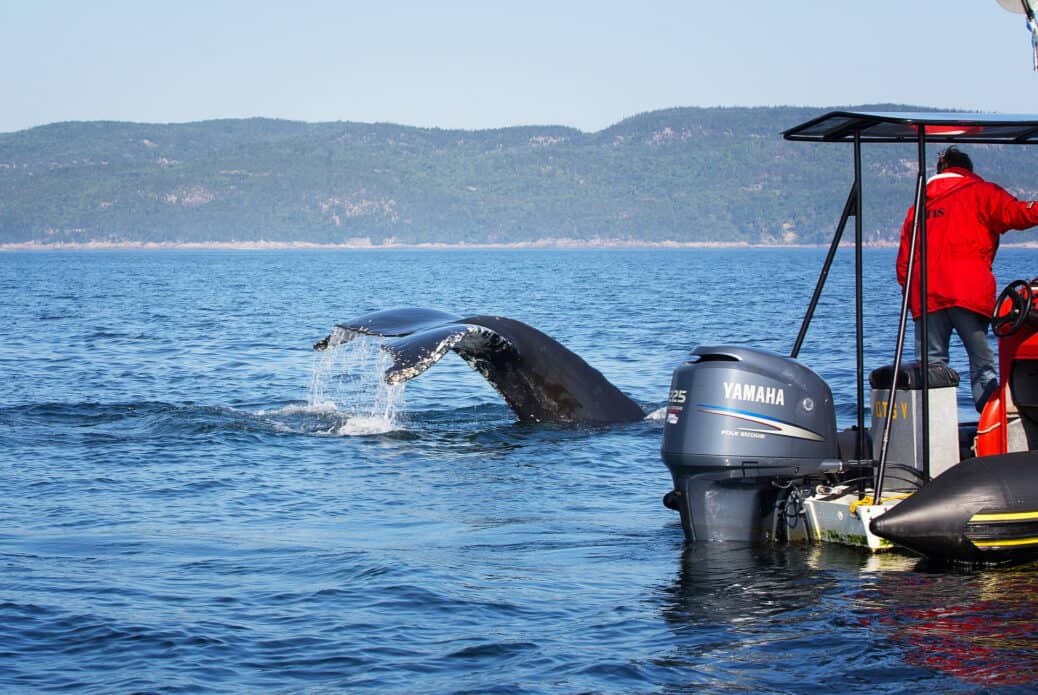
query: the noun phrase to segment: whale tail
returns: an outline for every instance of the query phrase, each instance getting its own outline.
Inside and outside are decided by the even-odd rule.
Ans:
[[[387,339],[382,345],[394,358],[384,377],[388,383],[402,383],[419,375],[453,350],[494,387],[522,422],[565,422],[608,423],[641,420],[645,415],[641,408],[580,357],[537,329],[514,319],[490,316],[459,317],[431,309],[409,308],[374,312],[337,325],[334,332],[314,345],[315,350],[331,349],[359,335],[379,336]]]

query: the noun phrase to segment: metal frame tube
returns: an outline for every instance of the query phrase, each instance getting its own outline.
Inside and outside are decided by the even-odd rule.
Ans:
[[[926,311],[926,260],[925,239],[926,205],[925,134],[920,132],[919,172],[917,178],[913,222],[909,246],[905,286],[902,301],[889,400],[884,419],[884,426],[875,481],[874,504],[881,503],[892,421],[897,391],[897,383],[902,361],[911,293],[915,289],[912,280],[914,274],[916,253],[919,243],[923,244],[920,256],[920,289],[923,299],[923,316]],[[921,340],[924,363],[922,386],[924,390],[923,409],[924,440],[923,444],[924,474],[929,478],[929,445],[928,370],[925,366],[928,355],[926,344],[926,322],[924,317]]]
[[[791,353],[790,357],[796,359],[801,349],[839,246],[849,217],[853,215],[855,219],[855,319],[856,341],[857,433],[855,449],[855,459],[860,461],[864,458],[865,444],[864,401],[864,363],[863,344],[864,340],[863,313],[863,225],[860,212],[863,206],[861,180],[861,133],[856,131],[854,139],[853,182],[832,241]]]
[[[856,197],[855,202],[855,273],[856,281],[855,288],[857,385],[857,431],[855,457],[860,462],[864,456],[865,429],[864,422],[864,355],[863,346],[864,338],[863,315],[863,227],[861,211],[863,207],[861,179],[861,132],[857,131],[854,138],[854,176]]]
[[[859,207],[858,181],[856,177],[849,192],[836,232],[831,243],[825,260],[794,345],[790,355],[793,360],[797,358],[803,344],[809,326],[811,322],[842,237],[848,218],[853,214],[857,219]]]
[[[922,426],[922,459],[924,480],[930,480],[930,464],[929,457],[930,443],[929,396],[928,303],[928,264],[927,217],[925,186],[926,158],[926,140],[925,127],[920,127],[918,146],[918,162],[920,175],[923,181],[924,191],[916,209],[922,211],[918,213],[920,244],[920,288],[922,321],[920,335],[921,349],[922,383],[923,395],[921,408]]]

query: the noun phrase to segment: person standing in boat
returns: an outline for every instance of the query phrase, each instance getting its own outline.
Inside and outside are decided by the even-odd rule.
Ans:
[[[992,267],[1001,234],[1011,229],[1025,229],[1038,225],[1038,203],[1020,201],[998,186],[974,173],[971,158],[954,146],[950,146],[938,155],[936,175],[929,179],[926,186],[928,289],[928,356],[931,361],[947,364],[951,334],[954,329],[962,341],[969,357],[972,395],[979,413],[998,385],[994,354],[987,340],[987,328],[996,300],[996,287]],[[909,209],[902,228],[897,264],[898,281],[904,289],[915,206]],[[912,281],[910,305],[915,324],[917,354],[921,355],[921,305],[919,291],[919,260],[917,253]]]

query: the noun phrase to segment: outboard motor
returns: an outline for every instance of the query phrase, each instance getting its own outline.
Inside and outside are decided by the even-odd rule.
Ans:
[[[666,496],[664,504],[679,511],[687,540],[761,541],[768,538],[780,485],[797,478],[840,469],[834,406],[830,389],[814,372],[790,358],[762,350],[734,346],[700,347],[693,350],[692,359],[674,371],[667,409],[661,454],[674,479],[674,490]]]

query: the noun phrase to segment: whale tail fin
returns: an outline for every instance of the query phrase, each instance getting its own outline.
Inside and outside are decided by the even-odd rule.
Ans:
[[[424,330],[443,326],[451,322],[459,320],[457,316],[436,310],[421,308],[406,308],[373,312],[337,325],[332,333],[313,345],[314,350],[321,351],[333,348],[340,344],[347,342],[358,335],[386,337],[396,337],[407,336]]]
[[[333,333],[313,346],[317,350],[330,349],[359,335],[388,337],[383,346],[395,359],[384,378],[390,383],[402,383],[421,374],[452,350],[483,375],[505,400],[522,422],[618,422],[641,420],[644,416],[642,409],[581,358],[545,334],[521,322],[503,317],[477,316],[463,319],[447,313],[429,309],[412,308],[376,312],[339,324]]]

